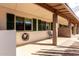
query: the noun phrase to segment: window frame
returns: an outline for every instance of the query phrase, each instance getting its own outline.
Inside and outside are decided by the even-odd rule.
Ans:
[[[27,31],[34,31],[32,30],[33,28],[33,20],[31,18],[27,18],[27,16],[24,20],[24,30]],[[31,30],[26,30],[25,27],[25,23],[26,19],[30,20],[32,24],[31,25]]]
[[[15,27],[16,25],[16,31],[24,31],[25,30],[24,27],[24,22],[25,17],[17,16],[16,15],[16,20],[15,25],[16,23]],[[22,18],[24,18],[23,21],[23,30],[17,30],[17,26],[16,21],[17,23],[17,17]]]
[[[6,13],[6,29],[9,30],[15,30],[15,15],[12,13]],[[13,29],[8,29],[8,14],[13,15],[14,20],[13,21]]]

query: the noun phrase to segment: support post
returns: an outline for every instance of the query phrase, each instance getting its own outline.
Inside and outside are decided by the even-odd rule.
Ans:
[[[68,26],[70,33],[69,34],[71,38],[72,32],[72,24],[69,20],[68,25]]]
[[[77,24],[74,24],[73,30],[73,34],[76,35],[77,31],[76,32],[77,28]]]
[[[54,13],[53,16],[53,45],[55,45],[56,47],[57,43],[58,31],[58,15]]]
[[[77,34],[79,34],[79,24],[77,24]]]

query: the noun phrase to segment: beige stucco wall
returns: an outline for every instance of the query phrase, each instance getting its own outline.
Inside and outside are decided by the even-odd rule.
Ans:
[[[51,21],[52,13],[45,9],[37,5],[33,4],[27,4],[29,3],[25,4],[0,4],[1,6],[6,7],[10,9],[16,10],[21,12],[24,13],[25,13],[32,16],[30,16],[30,17],[34,16],[32,17],[36,16],[34,17],[41,19],[42,21],[42,19],[49,22]]]
[[[34,16],[32,17],[36,16],[36,18],[38,18],[42,20],[44,20],[48,22],[51,22],[52,20],[52,14],[54,14],[49,11],[35,4],[29,3],[25,3],[21,4],[23,3],[15,4],[17,3],[13,4],[9,3],[8,4],[6,3],[4,4],[0,4],[1,6],[9,8],[15,10],[19,11],[23,13],[26,13],[32,16],[29,17]],[[58,15],[59,23],[63,24],[67,24],[68,23],[67,20],[59,16]],[[23,14],[23,16],[24,16],[24,15]]]
[[[43,8],[38,6],[39,5],[31,4],[0,4],[0,20],[1,18],[0,23],[0,29],[3,29],[1,30],[6,29],[6,13],[12,13],[18,16],[26,17],[31,18],[35,18],[39,19],[49,22],[53,21],[52,20],[52,13]],[[65,19],[59,16],[58,17],[58,22],[61,24],[68,25],[68,21]]]
[[[62,17],[58,16],[58,20],[59,24],[66,25],[68,25],[68,20]]]
[[[6,13],[14,13],[13,10],[7,8],[3,8],[5,7],[0,6],[0,30],[6,30],[6,21],[7,23],[6,18]]]
[[[13,9],[5,8],[6,7],[0,6],[0,30],[6,30],[6,13],[12,13],[12,14],[15,14],[16,16],[21,16],[21,17],[28,17],[28,18],[37,18],[37,19],[41,19],[44,20],[43,18],[40,18],[36,16],[27,13],[25,13],[21,11],[18,11]],[[46,20],[46,19],[45,20]]]
[[[20,32],[16,32],[16,36],[17,34],[16,39],[16,44],[17,46],[20,45],[31,42],[41,40],[48,38],[49,38],[48,32],[46,31],[31,31],[33,32],[25,31],[26,32],[22,31]],[[23,33],[28,33],[29,35],[29,40],[26,41],[22,40],[22,37]]]

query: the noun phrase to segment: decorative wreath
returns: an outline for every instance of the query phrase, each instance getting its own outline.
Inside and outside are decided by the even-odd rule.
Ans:
[[[22,35],[22,39],[26,41],[27,40],[29,40],[29,34],[27,33],[23,33]]]

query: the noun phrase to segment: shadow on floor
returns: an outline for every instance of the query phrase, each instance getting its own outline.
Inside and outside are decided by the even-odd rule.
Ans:
[[[47,38],[43,39],[30,42],[26,43],[28,42],[15,46],[18,47],[26,45],[31,44],[32,44],[36,42],[39,42],[45,40],[50,40]]]
[[[79,49],[79,42],[75,42],[74,44],[68,47],[69,46],[64,46],[62,45],[63,46],[58,45],[55,47],[62,48],[68,48]],[[47,43],[32,43],[30,44],[38,45],[42,45],[49,46],[53,46],[53,44]]]
[[[70,47],[64,46],[55,46],[59,49],[58,50],[52,49],[42,49],[34,53],[32,53],[33,55],[46,56],[79,56],[79,42],[77,42],[73,43]],[[50,46],[48,45],[52,46],[52,44],[40,43],[34,43],[32,44],[43,45],[47,45]],[[65,50],[61,50],[61,48],[68,48]]]

